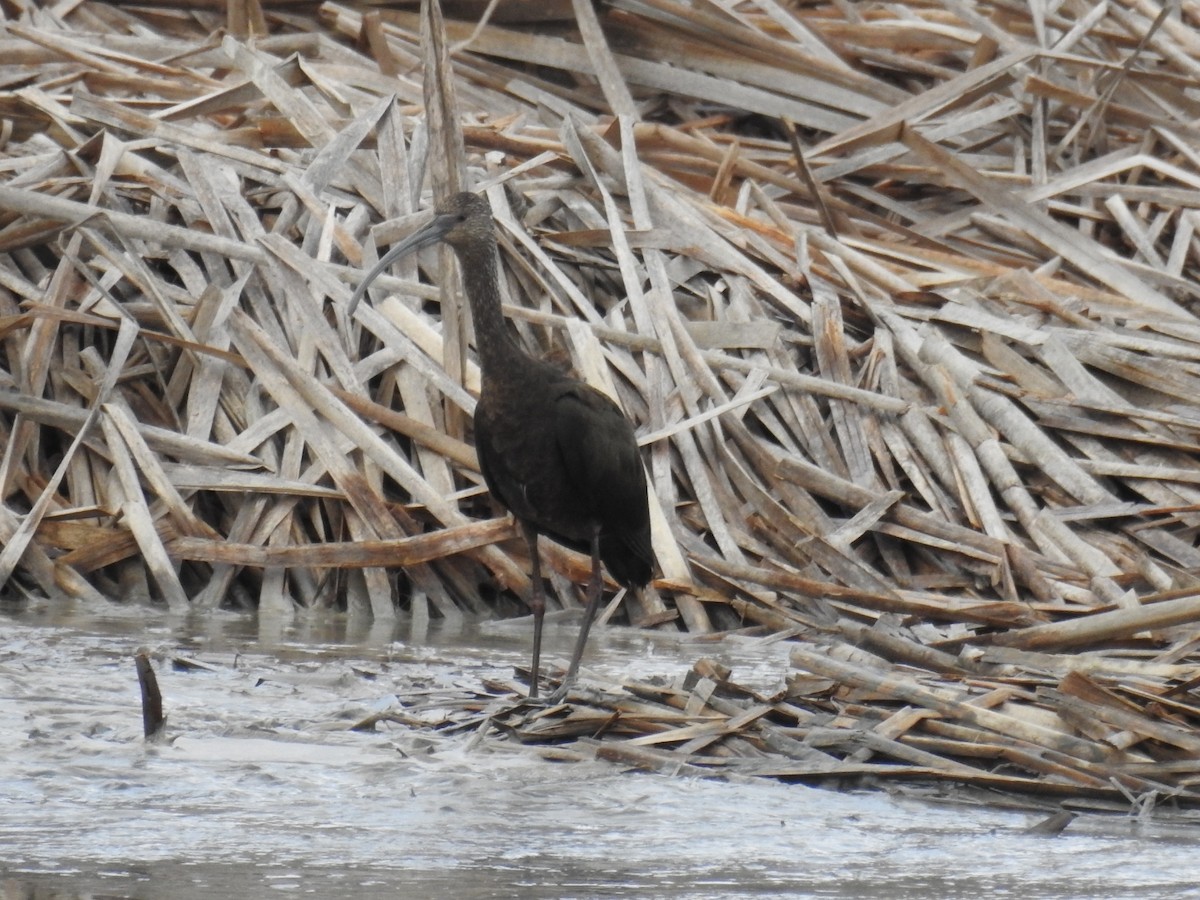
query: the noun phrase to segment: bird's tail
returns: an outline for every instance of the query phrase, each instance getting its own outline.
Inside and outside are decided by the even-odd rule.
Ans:
[[[616,581],[628,588],[640,588],[646,585],[651,579],[656,562],[648,534],[632,536],[620,534],[602,534],[600,538],[600,556],[608,571]]]

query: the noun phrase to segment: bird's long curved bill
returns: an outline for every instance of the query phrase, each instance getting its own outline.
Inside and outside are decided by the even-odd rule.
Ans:
[[[441,240],[454,224],[453,218],[448,216],[437,216],[429,223],[391,248],[366,274],[352,296],[348,306],[348,314],[352,316],[371,283],[396,260]]]

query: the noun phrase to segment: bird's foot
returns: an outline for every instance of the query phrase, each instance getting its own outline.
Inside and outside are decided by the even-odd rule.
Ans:
[[[574,678],[565,678],[548,694],[537,691],[531,688],[528,696],[519,702],[519,705],[533,706],[546,708],[556,706],[564,702],[573,683]]]
[[[509,713],[520,711],[524,711],[528,714],[539,714],[562,704],[563,696],[560,689],[548,694],[541,694],[534,696],[518,697],[508,710]]]
[[[574,676],[569,676],[564,678],[554,690],[549,695],[546,699],[549,705],[556,705],[564,702],[567,698],[569,692],[574,683]]]

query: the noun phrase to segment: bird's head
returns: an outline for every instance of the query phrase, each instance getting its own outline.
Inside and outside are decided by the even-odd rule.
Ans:
[[[362,297],[373,280],[395,260],[442,240],[459,250],[477,243],[490,249],[485,242],[493,237],[491,207],[485,199],[471,192],[462,192],[454,195],[438,207],[432,220],[408,237],[392,247],[364,277],[350,301],[348,312],[352,315]]]
[[[420,236],[422,246],[438,241],[444,241],[457,249],[492,234],[492,215],[490,205],[482,196],[469,192],[462,192],[454,195],[438,207],[433,220],[409,241]]]

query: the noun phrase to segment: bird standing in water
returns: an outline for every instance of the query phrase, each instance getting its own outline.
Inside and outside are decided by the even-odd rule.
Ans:
[[[490,207],[482,197],[466,192],[455,195],[437,209],[433,221],[392,248],[367,274],[351,298],[351,314],[372,281],[394,260],[442,240],[452,247],[458,258],[474,323],[482,386],[474,417],[476,448],[483,477],[491,493],[520,522],[531,556],[531,593],[529,604],[534,620],[530,697],[537,698],[541,641],[545,605],[537,542],[541,535],[592,556],[585,615],[561,692],[575,676],[602,593],[601,561],[615,580],[631,590],[647,585],[654,565],[645,475],[631,423],[608,396],[523,351],[508,331],[502,316],[497,246]]]

